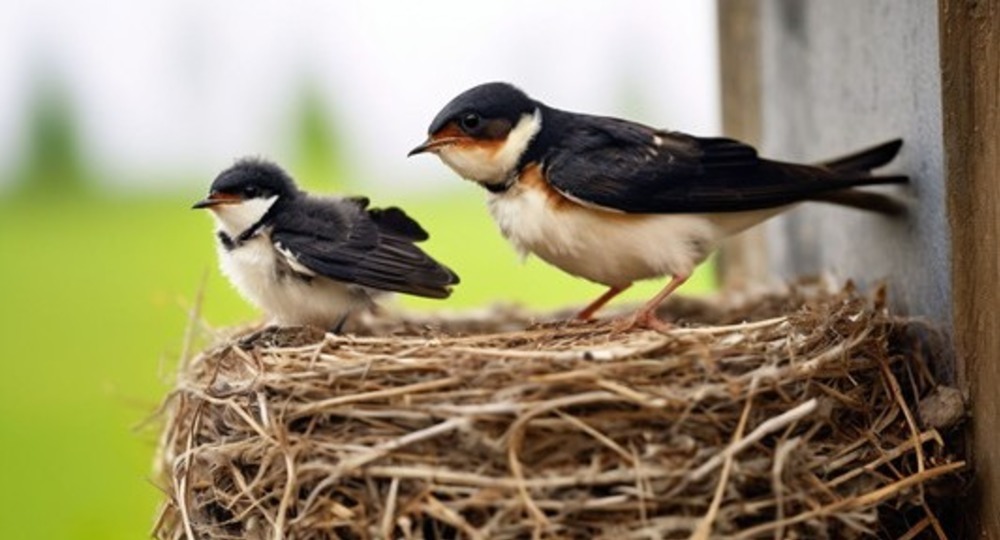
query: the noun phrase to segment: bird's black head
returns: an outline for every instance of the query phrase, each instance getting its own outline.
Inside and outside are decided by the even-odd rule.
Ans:
[[[453,123],[463,134],[473,138],[503,138],[524,114],[531,114],[538,105],[522,91],[509,83],[493,82],[477,86],[462,93],[452,100],[439,112],[430,125],[428,132],[432,136]]]
[[[247,158],[241,160],[218,175],[211,185],[209,196],[195,204],[192,208],[210,208],[221,205],[234,204],[252,200],[286,199],[297,194],[298,190],[290,176],[278,166],[263,160]]]
[[[509,83],[493,82],[477,86],[462,93],[449,102],[437,115],[429,126],[429,138],[421,145],[411,151],[409,155],[427,152],[435,153],[463,177],[485,184],[495,184],[505,181],[532,139],[541,127],[540,104]]]

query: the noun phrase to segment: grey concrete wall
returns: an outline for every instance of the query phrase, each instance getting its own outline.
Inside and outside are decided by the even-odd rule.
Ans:
[[[895,220],[871,214],[819,204],[806,204],[767,225],[770,264],[783,278],[828,271],[841,278],[854,278],[864,284],[885,278],[890,284],[890,296],[895,306],[948,326],[951,321],[950,261],[949,231],[946,219],[937,8],[936,0],[764,0],[761,13],[762,111],[762,155],[782,159],[819,161],[900,136],[906,140],[899,158],[886,170],[910,175],[912,186],[888,190],[913,200],[909,217]]]

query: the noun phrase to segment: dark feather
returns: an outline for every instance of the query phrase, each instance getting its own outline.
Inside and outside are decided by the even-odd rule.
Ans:
[[[898,153],[902,145],[902,139],[895,139],[870,148],[824,162],[821,165],[829,169],[840,172],[869,172],[873,169],[889,163]]]
[[[450,286],[460,282],[456,274],[427,255],[414,243],[427,238],[426,232],[414,221],[397,208],[365,210],[358,200],[339,201],[328,199],[300,198],[292,203],[296,206],[276,216],[271,233],[272,241],[281,249],[290,253],[298,263],[318,274],[340,281],[378,289],[443,299],[451,294]]]
[[[370,204],[370,198],[363,196],[352,196],[341,199],[343,201],[352,203],[358,206],[361,210],[367,209]]]
[[[808,200],[831,203],[858,209],[877,212],[888,215],[900,215],[906,212],[907,207],[903,202],[887,194],[851,189],[816,194]],[[824,162],[822,166],[841,173],[855,173],[870,174],[871,169],[885,165],[897,155],[902,145],[902,139],[896,139],[870,148]],[[879,183],[904,183],[909,180],[904,176],[883,176],[873,178]]]
[[[556,141],[542,164],[546,178],[555,189],[572,198],[594,205],[631,213],[680,213],[748,211],[784,205],[814,198],[818,195],[861,185],[899,182],[903,177],[874,178],[866,172],[835,170],[827,167],[792,164],[760,159],[752,147],[735,140],[723,138],[701,138],[676,132],[664,132],[620,119],[570,114],[548,109],[546,119],[552,118],[564,136]],[[871,160],[869,156],[851,156],[851,163],[881,160],[888,152],[889,144],[882,146],[877,160]]]
[[[372,209],[368,211],[368,216],[377,223],[380,229],[393,232],[393,233],[416,242],[424,241],[429,238],[428,233],[414,220],[405,214],[404,211],[396,207],[391,207],[383,209]]]
[[[828,192],[815,195],[809,199],[813,201],[831,203],[858,209],[881,213],[888,215],[903,215],[906,211],[907,207],[899,200],[881,193],[852,189]]]

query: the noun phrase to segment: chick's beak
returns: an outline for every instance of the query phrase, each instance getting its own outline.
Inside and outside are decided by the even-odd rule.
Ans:
[[[194,209],[200,209],[211,208],[219,205],[230,204],[234,204],[239,202],[243,199],[237,195],[220,192],[211,192],[208,197],[195,203],[191,208]]]

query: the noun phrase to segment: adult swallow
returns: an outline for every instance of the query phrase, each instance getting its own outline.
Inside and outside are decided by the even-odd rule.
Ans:
[[[707,138],[658,129],[622,119],[569,112],[544,105],[510,84],[496,82],[473,87],[450,101],[430,123],[428,139],[409,154],[432,152],[463,178],[476,182],[488,191],[488,206],[502,233],[523,254],[531,253],[570,274],[607,286],[608,290],[579,313],[578,318],[589,319],[611,299],[639,280],[671,276],[670,282],[631,317],[625,327],[642,327],[665,331],[670,325],[656,318],[656,309],[724,239],[805,201],[822,201],[893,214],[903,207],[885,195],[852,189],[859,186],[907,182],[906,176],[872,176],[870,170],[892,161],[903,141],[894,140],[848,156],[815,165],[787,163],[760,158],[752,146],[730,138]]]
[[[255,159],[243,159],[221,173],[212,183],[208,197],[194,204],[193,209],[209,209],[214,217],[221,270],[244,297],[270,315],[276,324],[309,325],[338,330],[355,308],[371,305],[373,296],[388,291],[445,299],[459,279],[455,273],[426,254],[416,244],[427,239],[428,235],[420,225],[398,208],[371,209],[367,198],[316,197],[299,190],[289,175],[275,164]]]

